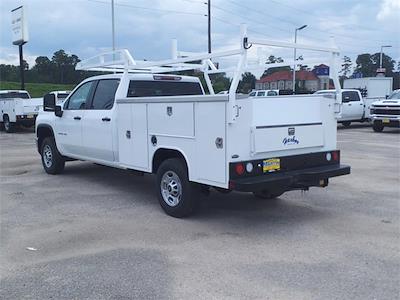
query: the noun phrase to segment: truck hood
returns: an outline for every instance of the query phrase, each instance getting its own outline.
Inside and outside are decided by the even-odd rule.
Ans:
[[[386,99],[382,100],[376,101],[372,103],[373,106],[377,105],[390,106],[396,106],[400,105],[400,99]]]

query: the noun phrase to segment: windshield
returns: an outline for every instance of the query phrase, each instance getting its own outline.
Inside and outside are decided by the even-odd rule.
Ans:
[[[389,99],[400,99],[400,90],[396,90],[398,91],[394,91],[388,98]]]
[[[10,92],[6,93],[0,94],[0,98],[3,99],[11,98],[15,98],[30,99],[30,97],[28,93],[20,92]]]

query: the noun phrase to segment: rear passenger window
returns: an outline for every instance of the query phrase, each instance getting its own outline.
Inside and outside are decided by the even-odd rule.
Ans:
[[[358,92],[354,91],[344,91],[342,95],[342,100],[343,102],[347,102],[360,101],[359,95]]]
[[[166,96],[194,95],[202,95],[203,93],[201,86],[198,82],[185,82],[163,81],[150,81],[132,80],[130,82],[127,97],[143,97]]]
[[[119,80],[117,79],[106,79],[104,80],[100,80],[95,91],[92,103],[90,108],[93,109],[107,110],[112,108],[114,103],[115,95],[117,89],[119,84]]]
[[[275,91],[268,91],[267,96],[276,96],[279,94]]]

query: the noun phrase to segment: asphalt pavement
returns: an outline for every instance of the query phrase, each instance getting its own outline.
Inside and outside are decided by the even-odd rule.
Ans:
[[[138,176],[129,172],[77,161],[67,163],[64,174],[53,176],[45,174],[34,145],[34,132],[22,129],[12,134],[0,133],[0,185],[1,209],[0,246],[1,264],[0,299],[292,299],[400,299],[400,129],[386,129],[381,133],[374,133],[369,126],[352,126],[346,129],[339,126],[338,141],[343,163],[351,165],[352,175],[333,178],[327,188],[313,188],[307,192],[295,191],[286,193],[277,199],[270,201],[256,199],[250,194],[238,193],[222,194],[215,191],[203,198],[200,212],[188,219],[175,219],[164,214],[157,201],[153,175]]]

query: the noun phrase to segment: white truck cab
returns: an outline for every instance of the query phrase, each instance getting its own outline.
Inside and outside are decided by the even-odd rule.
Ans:
[[[5,132],[10,133],[14,131],[16,125],[31,126],[35,125],[35,120],[40,108],[42,104],[42,99],[32,99],[27,91],[23,90],[0,90],[0,127],[4,126]]]
[[[272,65],[252,66],[246,63],[248,44],[303,48],[333,53],[332,74],[337,74],[334,60],[338,53],[338,49],[254,39],[249,40],[244,30],[242,35],[240,47],[234,50],[227,50],[181,56],[175,45],[171,59],[154,62],[134,60],[127,50],[119,50],[94,57],[78,64],[78,69],[119,72],[115,74],[97,76],[86,79],[73,90],[62,106],[56,105],[54,94],[46,95],[44,99],[44,111],[39,114],[36,126],[36,138],[44,169],[49,174],[61,173],[68,159],[84,160],[112,167],[156,174],[156,189],[161,206],[167,214],[176,217],[184,217],[194,212],[198,204],[197,193],[211,187],[225,191],[253,192],[255,196],[267,199],[277,197],[288,190],[307,190],[311,187],[326,187],[330,178],[350,173],[350,167],[340,163],[340,153],[336,145],[336,118],[340,115],[340,91],[334,99],[319,95],[272,96],[267,98],[240,96],[236,92],[241,74],[249,67],[265,69]],[[217,69],[209,58],[239,55],[239,63],[233,68],[234,76],[228,94],[215,95],[209,74],[225,72],[231,69]],[[210,94],[205,94],[198,77],[163,74],[194,69],[202,71]],[[333,81],[340,90],[337,76]]]
[[[384,127],[391,127],[400,128],[400,89],[399,89],[392,92],[386,99],[377,101],[372,103],[371,107],[370,116],[371,121],[373,124],[373,129],[375,132],[379,132],[383,131]]]
[[[369,110],[367,110],[361,94],[359,90],[355,89],[341,89],[342,97],[342,112],[340,118],[338,118],[338,122],[342,124],[347,127],[350,126],[351,122],[364,122],[368,120]],[[326,95],[333,97],[335,97],[335,90],[322,90],[315,92],[315,94]]]

